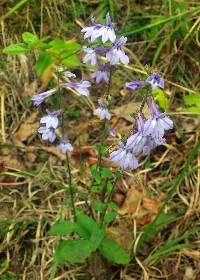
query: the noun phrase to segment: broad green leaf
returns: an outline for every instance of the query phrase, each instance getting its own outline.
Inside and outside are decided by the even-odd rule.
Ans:
[[[41,51],[43,52],[40,52],[39,56],[36,63],[36,72],[38,76],[41,76],[47,68],[49,66],[54,62],[54,58],[49,54],[45,52]]]
[[[107,213],[104,218],[104,222],[107,224],[113,221],[114,221],[118,214],[118,212],[116,211],[111,211]]]
[[[101,175],[106,178],[111,179],[112,177],[112,171],[111,173],[110,169],[106,168],[102,168],[101,171]]]
[[[94,251],[98,248],[102,241],[105,235],[103,230],[99,228],[94,228],[94,230],[92,232],[90,240],[93,251]]]
[[[3,53],[8,54],[15,54],[13,55],[17,54],[15,55],[20,54],[24,54],[30,50],[30,49],[27,45],[23,43],[18,43],[20,44],[13,44],[3,49]]]
[[[80,214],[79,216],[78,214],[77,221],[76,232],[82,237],[87,239],[91,239],[90,238],[94,229],[98,229],[98,225],[96,223],[92,218],[85,215]]]
[[[62,240],[56,249],[54,257],[54,259],[57,265],[62,264],[66,262],[73,263],[78,263],[83,261],[87,258],[89,257],[92,252],[92,249],[90,241],[86,240]]]
[[[76,67],[80,65],[80,61],[78,57],[74,54],[72,55],[70,55],[66,58],[62,59],[62,60],[61,62],[65,65],[69,67]]]
[[[113,240],[107,239],[105,238],[101,243],[101,244],[99,248],[100,252],[102,255],[104,257],[110,261],[111,261],[117,264],[128,264],[130,259],[128,253],[118,244]]]
[[[162,90],[160,88],[156,88],[153,92],[153,95],[158,102],[160,107],[164,110],[169,106],[169,101]]]
[[[61,53],[66,56],[67,55],[73,54],[77,52],[81,49],[81,46],[73,40],[65,41],[61,39],[55,39],[48,43],[50,50],[50,51],[56,54],[61,54]]]
[[[24,32],[22,35],[22,37],[23,41],[31,47],[33,47],[37,45],[40,41],[37,36],[36,36],[33,34],[29,32]]]
[[[184,108],[179,108],[178,112],[179,111],[184,112],[189,112],[193,113],[200,114],[200,107],[190,106],[192,107]]]
[[[71,233],[75,231],[76,227],[75,223],[74,223],[70,221],[62,220],[58,222],[52,226],[48,233],[50,235],[56,236],[65,235]]]
[[[200,94],[191,94],[183,97],[185,104],[189,106],[194,105],[198,107],[200,107]]]

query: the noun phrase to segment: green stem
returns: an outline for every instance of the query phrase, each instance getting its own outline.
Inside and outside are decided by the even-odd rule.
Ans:
[[[104,210],[101,216],[100,224],[102,228],[103,225],[105,216],[108,208],[108,204],[109,204],[112,198],[113,193],[115,189],[117,182],[118,181],[120,177],[118,175],[117,177],[116,175],[115,180],[113,184],[112,188],[108,196]]]
[[[72,186],[72,179],[71,170],[69,162],[69,157],[67,151],[66,154],[66,160],[67,168],[69,183],[68,182],[69,186],[69,189],[71,201],[72,206],[73,218],[75,222],[76,220],[76,213],[74,199],[74,194]]]

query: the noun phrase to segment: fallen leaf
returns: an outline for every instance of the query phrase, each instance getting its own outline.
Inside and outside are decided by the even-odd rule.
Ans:
[[[27,140],[33,136],[37,133],[37,130],[39,126],[38,117],[39,112],[37,111],[33,113],[32,113],[29,118],[25,119],[27,120],[22,124],[21,125],[18,130],[14,135],[12,138],[12,139],[14,143],[18,143],[23,142]]]
[[[133,102],[133,101],[129,103],[116,108],[111,111],[118,117],[123,118],[131,122],[133,121],[133,119],[130,115],[138,110],[141,104],[141,102]],[[146,104],[143,111],[143,112],[146,117],[150,116],[149,115],[149,110]]]

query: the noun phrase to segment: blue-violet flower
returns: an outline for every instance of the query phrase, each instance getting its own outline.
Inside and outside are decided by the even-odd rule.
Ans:
[[[161,79],[161,75],[159,73],[155,73],[153,74],[146,79],[146,82],[150,84],[153,90],[154,90],[158,87],[162,88],[163,90],[164,86],[164,80]]]
[[[99,65],[98,70],[95,72],[91,74],[91,77],[95,79],[96,79],[96,83],[98,83],[102,80],[103,80],[107,83],[109,82],[108,71],[109,65],[107,64],[103,65]]]
[[[31,97],[31,99],[36,107],[37,106],[38,106],[44,102],[44,100],[56,92],[57,89],[55,87],[54,89],[48,90],[48,91],[37,94]]]
[[[57,128],[59,123],[58,116],[59,116],[61,112],[59,111],[50,112],[47,110],[46,110],[48,114],[48,115],[45,116],[41,118],[40,123],[45,124],[46,126],[46,128],[52,128],[56,129]]]
[[[67,86],[71,88],[73,88],[81,95],[87,96],[89,95],[89,91],[88,89],[91,85],[92,84],[88,81],[85,81],[83,80],[79,82],[75,82],[63,83],[62,86]]]
[[[126,55],[124,51],[124,50],[120,47],[126,43],[127,39],[126,37],[122,36],[120,39],[116,40],[113,46],[106,54],[106,57],[108,61],[109,61],[111,65],[115,65],[120,62],[124,63],[122,64],[127,64],[129,63],[129,59],[127,55]]]
[[[39,134],[40,133],[43,140],[49,140],[51,143],[55,141],[56,137],[55,131],[54,128],[40,127],[38,130]]]
[[[160,142],[164,135],[164,131],[167,130],[172,129],[173,127],[173,123],[171,119],[164,114],[166,113],[161,113],[158,109],[152,97],[148,97],[148,104],[151,111],[151,117],[145,122],[144,127],[145,133],[148,137],[149,134],[155,141],[159,143]]]

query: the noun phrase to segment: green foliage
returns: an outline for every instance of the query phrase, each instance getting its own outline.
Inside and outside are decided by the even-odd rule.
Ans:
[[[94,229],[98,230],[98,225],[96,223],[92,218],[85,215],[78,215],[77,220],[77,226],[76,230],[79,235],[84,238],[89,239],[90,239],[91,236]]]
[[[157,249],[158,250],[153,251],[153,253],[149,255],[147,259],[145,261],[146,264],[152,262],[159,261],[164,257],[178,250],[182,250],[181,249],[190,247],[190,244],[186,242],[182,242],[182,241],[195,234],[197,234],[200,232],[200,228],[198,227],[196,228],[194,228],[186,232],[182,235],[173,239],[169,238],[165,244]]]
[[[114,210],[113,210],[109,212],[105,215],[104,219],[104,223],[107,224],[112,223],[110,222],[114,221],[118,214],[118,212]]]
[[[36,72],[38,76],[41,76],[48,67],[54,62],[54,58],[49,54],[43,51],[42,50],[39,54],[38,58],[36,62]]]
[[[189,94],[191,95],[187,95],[183,97],[185,103],[187,107],[188,108],[179,108],[180,111],[191,112],[195,113],[200,114],[200,94]]]
[[[59,265],[62,264],[66,262],[73,263],[78,263],[83,261],[87,258],[89,257],[93,250],[91,244],[92,243],[88,240],[62,240],[56,249],[54,257],[54,260],[58,266]]]
[[[3,53],[10,55],[15,54],[19,55],[20,54],[24,54],[28,52],[29,50],[30,52],[30,48],[27,45],[23,43],[18,43],[20,44],[12,44],[9,46],[5,48],[4,47]]]
[[[129,263],[129,256],[127,252],[119,245],[113,240],[107,239],[105,238],[102,242],[99,248],[100,252],[102,255],[104,257],[110,261],[111,261],[118,264],[124,264],[124,265]]]
[[[68,67],[76,67],[80,65],[80,61],[76,54],[78,52],[81,50],[81,47],[76,41],[72,40],[65,41],[61,39],[53,39],[52,41],[46,42],[48,40],[45,38],[41,40],[35,35],[29,32],[25,32],[21,35],[24,42],[25,43],[13,44],[3,49],[3,53],[11,55],[15,55],[24,54],[35,49],[39,49],[39,54],[36,63],[36,72],[38,76],[42,76],[49,66],[55,66],[60,64],[64,65]]]
[[[24,42],[25,43],[31,47],[32,48],[36,47],[40,42],[39,38],[35,35],[29,32],[25,32],[22,34],[22,38]]]
[[[70,221],[64,220],[62,220],[56,223],[56,224],[52,226],[48,233],[50,235],[56,235],[54,236],[65,235],[71,233],[75,231],[76,227],[75,223],[74,223]]]
[[[167,109],[169,105],[169,101],[167,97],[165,95],[162,89],[161,89],[157,87],[153,92],[153,95],[158,102],[160,107],[164,110],[166,110]]]

